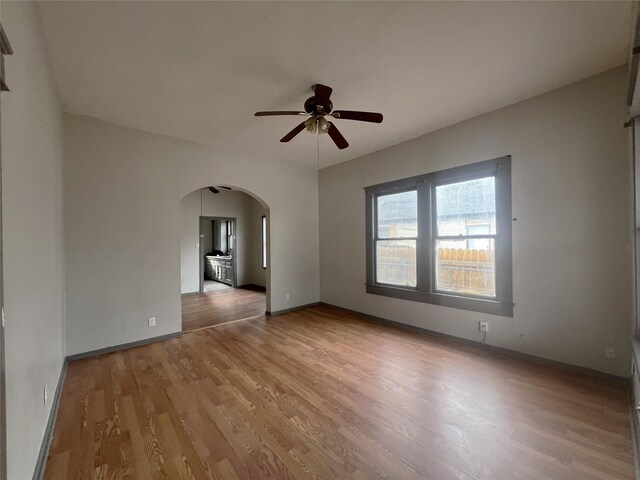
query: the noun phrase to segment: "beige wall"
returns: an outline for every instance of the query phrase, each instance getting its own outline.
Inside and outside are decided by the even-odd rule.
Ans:
[[[468,339],[480,340],[477,320],[489,320],[488,343],[537,356],[626,376],[629,370],[632,305],[632,203],[628,132],[622,128],[625,118],[626,69],[619,68],[557,90],[336,166],[321,170],[319,177],[320,215],[321,300],[331,304]],[[514,318],[507,318],[365,294],[365,202],[362,187],[502,156],[512,154],[513,226]],[[618,353],[614,360],[604,358],[604,346],[613,346]]]
[[[180,262],[181,229],[180,199],[197,189],[218,184],[244,188],[268,205],[272,235],[270,248],[271,268],[267,307],[275,311],[319,301],[318,216],[317,173],[315,169],[288,162],[271,162],[220,151],[210,147],[115,125],[79,116],[65,115],[65,195],[67,319],[67,354],[73,354],[181,331],[180,304],[181,283]],[[156,328],[147,327],[149,316],[156,316]],[[291,300],[284,300],[288,291]]]
[[[62,119],[61,110],[38,20],[31,2],[3,2],[3,23],[14,49],[14,55],[6,58],[6,69],[11,92],[2,92],[2,192],[5,313],[7,318],[5,334],[6,358],[8,479],[28,479],[32,477],[64,358],[64,351],[62,177]],[[48,404],[44,406],[43,389],[48,385]]]
[[[264,274],[256,276],[255,261],[255,251],[260,249],[261,242],[260,231],[256,231],[255,219],[256,211],[266,215],[266,209],[256,200],[244,192],[226,191],[222,188],[218,194],[214,194],[207,189],[203,189],[201,199],[201,190],[194,191],[180,200],[181,232],[180,252],[181,282],[181,293],[199,292],[200,258],[199,248],[195,245],[199,243],[199,216],[227,217],[236,219],[236,265],[237,285],[255,284],[262,286],[266,286]]]

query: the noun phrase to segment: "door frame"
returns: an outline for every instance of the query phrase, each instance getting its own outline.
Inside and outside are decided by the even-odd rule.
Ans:
[[[6,375],[5,352],[5,332],[4,309],[4,294],[3,261],[2,226],[2,215],[3,207],[1,197],[2,189],[1,185],[2,181],[2,142],[0,137],[0,305],[1,311],[0,334],[0,480],[7,480],[7,449],[6,414]],[[0,91],[9,91],[6,83],[4,67],[4,56],[13,54],[13,51],[4,29],[0,23]]]
[[[232,262],[232,269],[233,273],[232,284],[232,288],[237,288],[237,258],[238,254],[236,246],[237,244],[237,221],[236,217],[224,217],[200,215],[199,218],[199,235],[198,239],[199,251],[199,293],[204,293],[204,259],[205,251],[202,239],[204,235],[203,232],[203,220],[210,220],[231,221],[233,233],[232,236],[232,249],[233,253]]]

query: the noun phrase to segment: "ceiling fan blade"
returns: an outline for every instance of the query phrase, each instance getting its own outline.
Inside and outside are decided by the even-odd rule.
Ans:
[[[280,140],[280,142],[288,142],[292,139],[303,130],[305,129],[305,122],[302,122]]]
[[[327,132],[336,145],[340,149],[346,149],[349,145],[345,138],[342,135],[337,128],[332,122],[328,122],[330,126]]]
[[[332,88],[321,84],[316,84],[312,87],[314,91],[316,99],[317,99],[318,103],[322,104],[326,104],[328,102],[332,92]]]
[[[362,121],[374,123],[381,123],[383,120],[383,116],[381,113],[369,112],[354,111],[342,110],[336,110],[330,114],[335,118]]]
[[[212,186],[208,187],[208,188],[212,193],[216,194],[220,193],[219,190],[218,190]]]
[[[288,115],[302,115],[306,116],[307,114],[306,112],[294,111],[263,111],[261,112],[257,112],[256,111],[255,116],[267,116]]]

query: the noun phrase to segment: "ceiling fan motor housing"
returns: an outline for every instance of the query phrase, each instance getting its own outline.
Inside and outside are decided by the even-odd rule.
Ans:
[[[327,99],[325,102],[319,102],[317,97],[313,96],[306,100],[304,104],[304,108],[307,113],[312,115],[321,114],[321,115],[328,114],[332,111],[333,105],[331,101]]]

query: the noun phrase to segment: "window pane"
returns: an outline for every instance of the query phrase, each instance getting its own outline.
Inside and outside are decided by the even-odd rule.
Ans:
[[[376,282],[393,285],[414,287],[417,285],[416,264],[416,240],[389,240],[389,241],[376,241]]]
[[[262,216],[262,268],[266,268],[267,266],[267,231],[266,216]]]
[[[495,177],[487,177],[468,181],[438,186],[436,188],[437,228],[439,236],[475,235],[480,234],[496,234],[495,181]]]
[[[470,240],[436,240],[436,249],[435,253],[436,261],[436,290],[454,293],[491,297],[495,297],[495,256],[494,239],[481,239]]]
[[[377,238],[390,238],[417,237],[417,190],[405,192],[377,197],[377,215],[378,225]]]

